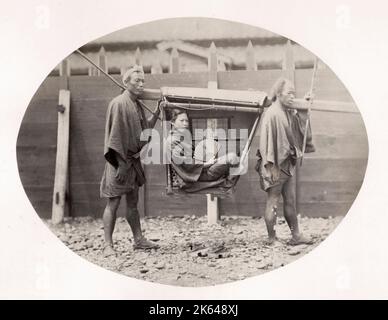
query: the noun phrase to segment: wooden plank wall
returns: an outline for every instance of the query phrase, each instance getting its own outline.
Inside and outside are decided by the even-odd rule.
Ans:
[[[299,210],[302,215],[325,217],[346,214],[357,194],[362,183],[367,163],[368,146],[365,128],[360,114],[348,114],[313,112],[311,120],[317,152],[306,156],[299,174],[300,188],[299,201]],[[70,180],[69,197],[72,216],[83,216],[102,217],[105,201],[99,198],[99,183],[104,166],[103,151],[103,143],[105,115],[109,101],[121,92],[114,84],[91,69],[92,76],[69,76],[68,87],[71,93]],[[63,83],[63,77],[51,77],[46,79],[33,98],[26,111],[20,130],[17,145],[17,156],[20,175],[27,195],[40,216],[44,218],[50,218],[55,165],[58,93]],[[167,196],[164,165],[146,165],[147,186],[140,192],[140,212],[147,216],[191,214],[202,215],[206,214],[206,195],[174,196]],[[249,161],[249,172],[240,179],[234,195],[220,201],[220,215],[263,215],[266,195],[260,190],[258,176],[254,169],[258,139],[254,138]],[[248,45],[247,62],[247,70],[239,71],[225,71],[217,73],[218,88],[223,89],[256,89],[268,92],[275,80],[285,72],[281,70],[256,70]],[[208,73],[177,73],[161,74],[161,68],[155,63],[153,74],[146,74],[146,88],[157,88],[162,86],[207,87],[208,81]],[[318,69],[316,84],[316,99],[348,101],[352,101],[350,94],[329,68]],[[309,88],[312,70],[299,69],[294,72],[297,97],[303,97]],[[251,128],[254,119],[250,114],[222,112],[222,116],[231,116],[231,128]],[[171,60],[172,68],[179,70],[179,57],[173,50]],[[162,137],[161,123],[157,122],[156,127]],[[155,102],[145,101],[151,108],[155,108]],[[105,67],[108,63],[106,59],[98,58]],[[118,214],[124,215],[123,204]],[[139,53],[137,59],[141,63]],[[118,81],[121,77],[115,76]]]
[[[17,143],[17,157],[19,173],[24,189],[34,208],[41,217],[47,218],[51,216],[52,198],[54,183],[57,131],[57,113],[58,95],[61,83],[61,78],[46,78],[32,99],[26,111],[19,131]]]

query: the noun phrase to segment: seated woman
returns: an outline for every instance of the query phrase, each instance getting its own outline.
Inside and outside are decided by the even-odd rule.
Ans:
[[[205,161],[193,157],[193,150],[192,137],[189,128],[189,119],[186,111],[182,109],[172,109],[171,114],[171,119],[172,129],[169,134],[166,143],[166,148],[169,161],[178,175],[185,183],[204,182],[218,182],[222,183],[229,174],[229,168],[233,166],[237,166],[239,162],[237,155],[233,153],[229,153],[223,156],[217,158],[217,153],[211,159],[204,159]],[[211,184],[213,187],[215,184]]]

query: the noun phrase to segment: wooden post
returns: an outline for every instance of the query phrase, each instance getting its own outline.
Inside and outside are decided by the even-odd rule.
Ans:
[[[207,210],[208,224],[211,225],[218,224],[219,222],[219,198],[211,194],[207,194]]]
[[[284,53],[283,68],[284,76],[291,81],[294,85],[295,87],[295,64],[293,52],[292,45],[290,40],[288,40],[286,46],[285,52]]]
[[[209,49],[208,64],[208,70],[209,74],[208,79],[208,88],[213,89],[217,89],[218,87],[218,81],[217,77],[218,65],[217,50],[215,45],[213,41]],[[212,130],[216,130],[217,128],[217,120],[215,119],[208,119],[207,124],[207,128]]]
[[[57,148],[54,186],[52,212],[52,222],[55,224],[62,222],[65,213],[66,201],[66,194],[68,173],[69,149],[69,138],[70,116],[70,91],[66,90],[59,90],[58,115],[57,145]]]
[[[218,65],[217,58],[217,50],[215,45],[213,41],[209,49],[208,66],[209,77],[208,80],[208,88],[217,89],[218,86],[217,81],[217,69]]]
[[[93,66],[89,66],[88,71],[88,75],[91,76],[97,76],[98,74],[98,69]]]
[[[180,68],[179,63],[179,54],[177,49],[175,48],[174,47],[171,53],[170,60],[170,67],[169,69],[170,73],[179,73]]]
[[[71,68],[69,58],[65,58],[61,63],[59,69],[59,76],[70,76],[71,74]]]
[[[98,62],[98,66],[102,69],[107,73],[108,73],[107,57],[106,54],[104,47],[101,47],[100,52],[99,50]],[[97,68],[97,75],[100,76],[104,74],[99,70]]]
[[[217,56],[217,50],[213,41],[209,49],[208,66],[209,75],[208,80],[208,88],[214,89],[218,89],[217,74],[218,61]],[[220,216],[219,215],[219,202],[218,197],[214,196],[211,194],[207,194],[207,211],[208,223],[210,225],[219,223]],[[207,124],[207,128],[212,130],[216,130],[217,126],[217,119],[208,119]]]
[[[249,41],[246,51],[246,70],[251,71],[255,71],[257,70],[257,66],[256,61],[254,49],[251,41]]]
[[[161,64],[159,59],[155,60],[151,67],[151,74],[162,74],[163,72]]]
[[[283,68],[284,76],[292,82],[296,90],[295,77],[295,64],[293,52],[292,45],[290,40],[288,40],[286,46],[283,63]],[[300,163],[298,160],[296,167],[296,171],[295,173],[296,177],[295,181],[296,201],[296,206],[297,212],[299,215],[300,211],[300,184],[299,180],[300,172]]]
[[[217,74],[218,69],[219,63],[218,65],[217,50],[215,45],[213,41],[209,49],[208,66],[209,73],[208,82],[208,88],[214,89],[218,89]],[[212,134],[217,128],[217,119],[207,119],[207,129],[208,129],[206,138],[212,139],[213,138],[213,134]],[[209,204],[208,207],[209,209]]]
[[[70,163],[68,163],[68,167],[66,181],[65,202],[66,204],[64,210],[64,216],[66,217],[71,215],[71,204],[70,183]],[[69,90],[69,78],[71,75],[71,70],[69,62],[67,70],[69,72],[63,76],[59,86],[59,90]],[[61,110],[61,108],[58,104],[58,110]],[[70,147],[70,137],[69,139],[69,149]],[[69,122],[69,126],[70,128],[70,124]],[[70,162],[70,157],[69,160]]]
[[[138,46],[135,52],[135,65],[140,65],[141,67],[142,63],[141,52],[139,47]]]

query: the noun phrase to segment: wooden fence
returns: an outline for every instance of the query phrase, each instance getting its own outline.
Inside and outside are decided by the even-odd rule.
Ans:
[[[49,77],[45,79],[28,106],[20,130],[17,143],[17,158],[21,180],[27,195],[38,214],[43,218],[51,218],[57,139],[57,109],[59,89],[68,89],[71,93],[69,173],[69,187],[67,197],[70,215],[101,217],[106,202],[99,198],[99,184],[104,165],[103,150],[103,141],[106,109],[110,100],[120,93],[119,89],[95,68],[90,66],[89,76],[71,76],[71,67],[65,59],[61,64],[60,77]],[[345,215],[356,197],[363,180],[367,162],[368,146],[365,128],[360,114],[346,114],[327,112],[313,112],[311,118],[316,152],[305,156],[302,168],[298,171],[298,210],[303,215],[321,217]],[[302,97],[310,88],[312,69],[295,69],[293,60],[292,47],[288,42],[282,69],[274,70],[257,70],[252,45],[248,44],[246,58],[246,70],[236,71],[218,71],[219,62],[214,44],[209,50],[209,72],[179,73],[179,54],[175,49],[171,53],[170,73],[161,73],[161,69],[156,60],[150,74],[145,75],[147,88],[157,89],[163,86],[208,88],[210,82],[221,89],[245,90],[250,89],[268,91],[278,77],[283,75],[294,81],[297,97]],[[147,180],[146,186],[141,189],[139,207],[142,214],[148,216],[193,214],[202,215],[206,213],[206,195],[166,196],[165,165],[147,165],[145,169]],[[241,177],[233,196],[220,201],[220,214],[263,216],[266,194],[260,190],[258,176],[254,169],[258,138],[253,143],[249,159],[249,173]],[[321,65],[316,75],[316,99],[352,102],[352,98],[344,86],[330,69]],[[231,119],[232,127],[249,129],[255,119],[250,114],[220,113],[213,112],[212,117],[227,115]],[[97,63],[107,71],[109,62],[102,47]],[[141,65],[141,53],[138,49],[135,59]],[[161,135],[162,125],[158,122],[155,127]],[[152,108],[156,107],[155,101],[145,101]],[[123,216],[124,209],[122,204],[119,213]]]

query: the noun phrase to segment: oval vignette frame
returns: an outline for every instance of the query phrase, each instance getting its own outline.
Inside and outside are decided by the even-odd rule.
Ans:
[[[129,276],[150,281],[181,286],[204,286],[239,280],[278,268],[309,252],[325,239],[347,213],[361,188],[368,160],[368,143],[366,130],[361,116],[349,92],[331,69],[320,60],[316,76],[315,101],[326,101],[325,108],[331,112],[311,111],[311,122],[316,153],[306,155],[298,174],[298,208],[301,229],[316,240],[315,245],[291,247],[285,243],[290,234],[283,217],[279,218],[277,228],[282,241],[273,248],[267,248],[264,243],[266,232],[263,216],[266,198],[260,188],[258,176],[250,163],[250,174],[241,177],[233,197],[219,200],[221,224],[207,226],[207,201],[205,196],[171,197],[166,195],[164,165],[146,165],[147,185],[139,191],[139,208],[146,237],[158,241],[163,249],[151,253],[133,251],[131,231],[124,218],[126,211],[123,200],[118,211],[119,216],[114,236],[121,261],[119,270],[101,255],[103,244],[102,216],[106,202],[99,198],[99,185],[105,162],[103,158],[105,117],[109,102],[121,93],[120,89],[96,68],[74,52],[59,64],[43,82],[28,106],[21,125],[17,142],[17,158],[20,177],[27,195],[38,214],[48,226],[70,249],[89,261]],[[152,89],[167,87],[210,87],[229,90],[258,90],[268,92],[278,76],[288,77],[295,82],[297,99],[309,91],[314,55],[302,46],[284,37],[259,28],[229,21],[204,18],[177,18],[154,21],[125,28],[85,44],[80,50],[118,81],[129,65],[141,64],[145,72],[146,87]],[[241,129],[249,129],[253,123],[251,115],[228,111],[207,113],[203,110],[190,113],[192,126],[210,125],[202,119],[210,118],[221,127]],[[57,151],[62,148],[69,141],[68,166],[68,185],[65,198],[54,192]],[[57,225],[50,221],[54,203],[67,202],[64,222]],[[64,138],[60,115],[65,115],[69,109],[69,139]],[[249,158],[254,164],[257,146],[257,139],[253,143]],[[212,63],[211,52],[218,52],[217,64]],[[60,90],[70,91],[69,99],[59,95]],[[237,260],[244,266],[243,271],[230,261]],[[162,137],[162,126],[157,123],[156,128]],[[155,101],[146,101],[151,108],[155,108]],[[277,253],[270,258],[269,251]]]

